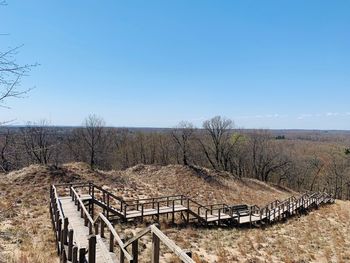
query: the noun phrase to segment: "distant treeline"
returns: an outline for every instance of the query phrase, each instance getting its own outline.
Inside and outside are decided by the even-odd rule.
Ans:
[[[123,169],[140,164],[153,164],[162,165],[177,164],[206,167],[220,171],[226,171],[232,176],[237,178],[248,177],[292,188],[298,191],[326,191],[333,194],[337,198],[350,199],[350,151],[348,147],[350,134],[344,131],[324,131],[244,130],[234,129],[233,120],[217,116],[205,121],[200,129],[188,122],[182,122],[172,129],[126,128],[106,127],[103,119],[91,114],[84,122],[84,127],[51,127],[45,120],[38,123],[30,123],[26,126],[20,127],[0,127],[0,169],[7,172],[32,164],[55,165],[76,161],[88,163],[92,169]]]

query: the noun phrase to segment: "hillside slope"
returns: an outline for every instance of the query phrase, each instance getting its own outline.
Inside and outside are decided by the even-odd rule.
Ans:
[[[277,198],[282,199],[296,193],[286,189],[281,189],[253,180],[236,180],[226,173],[219,173],[207,169],[186,167],[178,165],[173,165],[164,167],[139,165],[124,171],[91,171],[86,164],[73,163],[58,167],[31,166],[5,175],[0,175],[0,262],[54,262],[55,254],[54,236],[51,227],[48,210],[48,193],[50,184],[89,180],[109,188],[114,193],[127,199],[176,194],[182,194],[190,196],[203,204],[224,202],[231,204],[244,203],[262,205]],[[349,256],[346,248],[350,239],[345,232],[350,230],[350,205],[345,202],[339,202],[335,205],[324,207],[305,216],[292,219],[286,224],[280,224],[264,229],[208,229],[198,228],[194,225],[186,227],[179,225],[176,229],[168,226],[163,218],[162,230],[184,248],[191,249],[197,262],[286,262],[317,262],[324,261],[345,262]],[[123,232],[128,236],[145,226],[129,224],[117,227],[118,231]],[[161,259],[166,262],[177,262],[166,252]],[[147,254],[149,249],[146,239],[143,253]],[[326,218],[327,214],[332,214],[331,218]]]

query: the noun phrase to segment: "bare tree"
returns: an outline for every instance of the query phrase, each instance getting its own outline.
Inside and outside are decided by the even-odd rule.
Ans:
[[[50,128],[49,123],[45,120],[43,120],[38,123],[30,123],[25,127],[21,129],[22,137],[24,146],[28,156],[30,159],[37,163],[46,165],[49,164],[50,159],[53,151],[54,151],[54,145],[53,141],[55,130]]]
[[[342,199],[345,195],[346,194],[344,190],[346,184],[349,180],[349,166],[348,161],[340,152],[342,151],[338,151],[334,152],[330,152],[330,161],[328,165],[328,172],[326,180],[327,187],[329,192],[333,192],[334,198]]]
[[[167,133],[165,134],[159,134],[159,152],[160,150],[159,157],[159,163],[162,165],[167,165],[170,163],[171,159],[171,154],[172,144],[170,136],[169,137]]]
[[[222,155],[228,145],[230,138],[230,132],[233,128],[234,125],[232,120],[220,116],[216,116],[211,119],[207,120],[203,123],[203,127],[209,136],[209,142],[207,145],[203,140],[199,140],[206,157],[214,169],[218,169],[222,168]]]
[[[194,125],[190,122],[182,121],[172,130],[171,134],[175,142],[179,147],[181,151],[182,155],[182,159],[183,165],[188,165],[189,163],[190,143],[190,141],[195,131]]]
[[[251,166],[251,170],[255,178],[263,181],[267,182],[272,173],[279,171],[287,166],[290,162],[287,157],[283,155],[278,145],[275,145],[271,139],[269,134],[265,131],[261,131],[252,133],[250,137],[250,152],[251,160],[250,158]]]
[[[10,171],[12,165],[10,160],[9,153],[10,144],[12,141],[13,137],[8,128],[4,133],[0,134],[0,169],[6,172]]]
[[[2,52],[0,50],[0,105],[4,107],[5,100],[8,98],[13,97],[17,98],[22,96],[27,93],[30,89],[20,89],[20,82],[23,76],[25,76],[33,67],[38,64],[21,64],[16,61],[16,56],[21,46],[17,46],[19,47],[11,48]],[[6,5],[6,1],[0,1],[0,6]]]
[[[31,89],[21,89],[20,85],[22,80],[23,76],[27,75],[32,68],[39,64],[21,64],[16,61],[16,56],[21,46],[19,46],[14,48],[10,48],[4,51],[0,51],[0,107],[6,107],[5,104],[8,98],[19,98],[28,93]],[[4,6],[7,5],[6,1],[0,1],[0,6]],[[9,121],[2,120],[0,123],[1,125]]]
[[[14,57],[18,53],[19,47],[17,47],[4,52],[0,52],[0,105],[4,107],[5,99],[12,97],[19,98],[28,93],[30,89],[21,89],[19,88],[22,77],[26,75],[31,69],[34,65],[21,65],[17,63]]]
[[[315,185],[316,185],[322,171],[325,165],[323,161],[319,158],[316,156],[315,156],[310,160],[310,164],[314,171],[313,174],[310,186],[310,191],[314,191]]]
[[[131,143],[130,134],[129,130],[127,129],[118,129],[115,136],[114,136],[112,141],[115,150],[114,151],[114,155],[116,156],[115,165],[117,168],[121,168],[124,169],[129,167],[130,165],[130,154],[128,145]],[[118,161],[120,164],[120,166],[118,166]]]
[[[229,171],[232,174],[240,178],[247,176],[248,172],[246,154],[247,156],[247,142],[246,137],[239,133],[235,133],[230,136],[230,140],[226,143],[228,145],[223,148],[222,156],[222,160],[223,166],[225,171]]]
[[[80,160],[89,163],[91,169],[95,169],[98,166],[102,164],[104,155],[107,151],[107,147],[109,147],[107,143],[108,139],[108,135],[107,128],[105,128],[105,123],[103,119],[95,115],[89,115],[84,122],[84,127],[78,128],[74,130],[72,135],[67,141],[69,149],[72,151],[74,156]]]

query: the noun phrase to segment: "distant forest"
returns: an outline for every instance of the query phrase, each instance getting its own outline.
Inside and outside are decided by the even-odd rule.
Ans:
[[[87,162],[92,169],[124,169],[140,164],[161,165],[178,164],[194,167],[206,167],[219,171],[225,171],[231,176],[239,179],[245,177],[253,178],[282,186],[286,186],[298,191],[326,191],[333,194],[335,198],[350,199],[350,149],[346,146],[350,145],[350,133],[345,131],[270,130],[245,130],[235,129],[232,120],[219,116],[204,121],[202,127],[198,128],[188,122],[182,122],[172,129],[142,128],[120,128],[106,127],[103,119],[91,114],[84,122],[83,127],[51,127],[48,122],[30,123],[24,127],[4,126],[0,127],[0,169],[5,173],[31,164],[52,165],[56,166],[69,162]]]

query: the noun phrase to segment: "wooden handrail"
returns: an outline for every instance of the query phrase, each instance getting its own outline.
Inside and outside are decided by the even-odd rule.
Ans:
[[[88,186],[91,184],[88,182],[77,182],[75,183],[67,183],[55,184],[55,187],[61,187],[65,186],[65,187],[74,185],[74,187],[81,187]]]
[[[93,227],[94,224],[94,221],[89,213],[85,207],[84,204],[81,199],[79,195],[72,186],[71,189],[71,190],[74,195],[75,195],[76,199],[80,204],[80,208],[84,210],[83,211],[87,218]]]
[[[171,240],[161,231],[158,229],[156,225],[151,225],[150,228],[151,228],[151,232],[159,238],[171,251],[177,255],[180,259],[181,260],[186,263],[195,263],[186,253],[185,251],[184,251],[179,247]]]
[[[124,202],[125,204],[125,202],[122,198],[117,196],[110,192],[106,190],[101,187],[98,186],[94,184],[91,185],[95,188],[96,188],[101,191],[105,193],[108,193],[109,196],[121,202]]]
[[[174,195],[172,196],[165,196],[150,198],[146,198],[130,200],[125,200],[123,201],[127,203],[134,202],[148,201],[152,200],[152,201],[154,200],[155,202],[159,200],[160,199],[166,199],[163,201],[167,201],[167,198],[181,198],[177,200],[186,199],[187,199],[187,197],[183,195]],[[151,201],[150,203],[152,203]]]
[[[141,238],[150,232],[151,232],[151,230],[150,226],[146,228],[145,229],[138,233],[133,237],[131,239],[124,243],[124,248],[126,248],[130,245],[135,241]]]
[[[214,204],[206,205],[202,206],[203,208],[214,209],[228,208],[229,206],[227,204],[223,203],[216,203],[218,204]]]
[[[65,217],[62,209],[61,203],[59,201],[57,190],[55,186],[56,185],[52,185],[52,189],[54,194],[55,203],[56,202],[60,217],[62,218],[62,221]]]
[[[144,205],[156,204],[159,203],[165,203],[175,201],[179,201],[183,200],[184,201],[188,199],[181,198],[183,199],[179,199],[159,200],[154,199],[156,200],[149,202],[141,202],[137,203],[138,200],[133,200],[123,202],[129,207],[132,207]],[[131,202],[136,202],[134,203],[129,203]]]
[[[109,230],[110,232],[114,237],[117,242],[119,247],[120,247],[121,251],[129,262],[132,262],[133,258],[128,252],[125,248],[125,246],[123,242],[118,234],[108,219],[101,213],[100,213],[93,223],[95,225],[97,224],[99,220],[102,220]]]
[[[191,204],[191,202],[195,204],[196,206],[197,204],[200,208],[205,206],[203,206],[203,205],[198,202],[193,200],[194,199],[188,198],[190,202]]]

